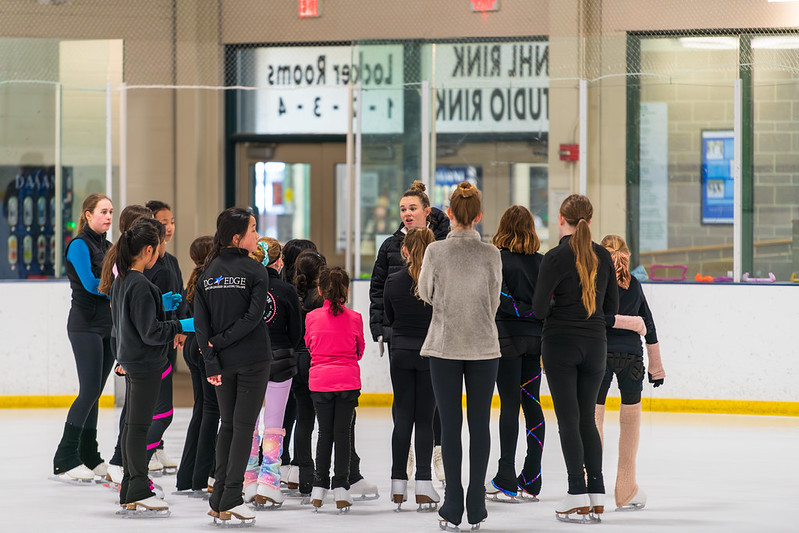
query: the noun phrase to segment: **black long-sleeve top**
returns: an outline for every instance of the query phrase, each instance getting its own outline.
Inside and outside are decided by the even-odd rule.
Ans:
[[[640,283],[636,278],[632,276],[628,290],[619,287],[619,315],[639,316],[643,318],[647,330],[645,338],[647,344],[654,344],[658,342],[654,321]],[[605,316],[607,328],[607,349],[609,353],[613,352],[643,355],[642,346],[639,333],[623,329],[614,329],[615,315],[609,314]]]
[[[113,321],[116,327],[117,360],[127,372],[163,370],[167,362],[167,355],[171,340],[182,330],[178,320],[167,320],[162,301],[160,290],[138,271],[131,270],[125,276],[116,278],[111,288],[111,308]]]
[[[271,359],[270,341],[264,315],[269,287],[269,277],[263,266],[249,257],[247,251],[239,248],[225,248],[208,266],[196,283],[194,308],[196,337],[205,362],[207,375],[212,376],[247,365]]]
[[[144,274],[150,282],[154,284],[163,294],[171,292],[185,296],[183,289],[182,278],[180,271],[175,269],[177,262],[174,257],[167,253],[163,256],[158,258],[152,268],[145,270]],[[166,312],[168,319],[183,318],[187,318],[184,306],[183,314],[180,314],[182,302],[176,310]]]
[[[606,340],[606,328],[605,315],[618,313],[618,288],[611,256],[605,248],[592,242],[593,249],[598,258],[598,264],[596,278],[596,308],[593,314],[587,318],[587,312],[582,302],[582,293],[574,255],[569,243],[571,236],[567,235],[561,238],[558,246],[547,252],[541,264],[533,298],[533,307],[536,317],[544,321],[542,336],[570,334]]]
[[[421,350],[432,318],[432,306],[425,303],[416,296],[413,291],[413,281],[406,267],[389,275],[386,280],[383,292],[385,320],[392,330],[391,344],[392,348],[416,351]]]
[[[273,357],[269,381],[276,382],[282,382],[294,376],[297,372],[296,355],[294,351],[304,346],[302,335],[302,317],[299,299],[296,289],[293,285],[281,280],[277,271],[267,267],[270,284],[264,318],[268,328]]]
[[[163,258],[165,262],[172,272],[173,273],[175,286],[178,290],[173,290],[173,292],[178,293],[183,297],[178,307],[175,311],[176,314],[179,319],[191,318],[191,313],[190,306],[186,299],[185,285],[183,279],[179,263],[176,257],[168,252],[166,252]]]
[[[543,259],[543,255],[539,253],[531,254],[514,253],[506,249],[500,249],[503,279],[499,307],[496,314],[496,321],[499,338],[521,336],[541,336],[542,330],[542,322],[536,318],[533,312],[532,301],[541,263]]]
[[[400,225],[396,232],[384,241],[379,250],[373,270],[370,283],[370,330],[375,341],[378,336],[383,336],[386,341],[391,340],[391,329],[386,327],[383,308],[383,294],[385,281],[390,274],[402,270],[406,265],[401,253],[401,249],[406,231],[404,225]],[[432,208],[428,220],[428,226],[434,233],[436,240],[443,240],[450,231],[450,223],[448,218],[440,209]]]

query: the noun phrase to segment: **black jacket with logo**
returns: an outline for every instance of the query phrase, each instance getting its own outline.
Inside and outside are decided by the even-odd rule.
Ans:
[[[264,318],[268,328],[273,356],[269,381],[276,382],[282,382],[294,376],[297,371],[296,356],[295,351],[303,343],[302,332],[302,317],[299,299],[296,289],[293,285],[279,279],[279,275],[276,270],[266,267],[270,284]]]
[[[264,266],[249,257],[247,251],[239,248],[225,248],[208,266],[196,282],[194,310],[196,337],[204,359],[208,377],[258,362],[271,360],[271,351],[268,330],[264,319],[264,315],[269,287],[269,278]]]
[[[405,234],[404,224],[401,224],[397,231],[383,242],[378,252],[370,283],[370,329],[375,342],[379,336],[383,336],[385,341],[391,341],[391,328],[386,325],[384,317],[383,300],[384,283],[389,275],[404,268],[406,264],[401,253],[401,249]],[[436,240],[443,240],[450,231],[450,222],[448,217],[438,208],[433,207],[428,218],[428,226],[434,233]]]
[[[167,362],[167,354],[175,335],[183,331],[178,320],[167,320],[162,301],[160,290],[140,272],[131,269],[125,276],[116,278],[111,288],[111,310],[116,332],[116,359],[127,372],[143,372],[163,370]]]

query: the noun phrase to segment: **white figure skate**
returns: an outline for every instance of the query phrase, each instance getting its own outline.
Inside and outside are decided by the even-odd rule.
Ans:
[[[162,471],[164,475],[172,475],[176,474],[178,466],[176,462],[169,458],[163,449],[156,449],[154,456],[162,465]]]
[[[214,518],[214,525],[225,528],[232,527],[252,527],[255,523],[255,513],[245,504],[241,504],[226,511],[221,511],[217,514],[212,512],[208,513]]]
[[[115,465],[111,464],[108,467],[105,477],[105,481],[102,485],[106,487],[119,492],[122,480],[124,473],[122,466]]]
[[[108,471],[108,465],[104,462],[102,462],[96,466],[92,469],[91,469],[95,476],[95,483],[105,483],[105,477]]]
[[[155,496],[147,497],[149,498],[126,504],[127,511],[124,516],[127,518],[165,518],[171,515],[167,502]]]
[[[333,494],[339,514],[348,513],[353,503],[353,499],[350,494],[348,490],[342,487],[337,488],[333,489]]]
[[[163,475],[164,466],[159,460],[157,454],[154,453],[151,458],[148,465],[149,476],[159,476]]]
[[[315,513],[319,511],[317,510],[322,507],[323,503],[328,491],[329,490],[321,487],[313,487],[310,499],[310,503],[313,505]]]
[[[84,465],[81,464],[65,472],[53,476],[52,479],[70,484],[84,485],[93,484],[95,475],[93,471]]]
[[[441,483],[444,487],[446,482],[445,473],[443,464],[442,449],[440,445],[433,447],[433,462],[434,472],[436,477]]]
[[[417,512],[429,512],[437,509],[438,504],[440,501],[440,496],[433,486],[432,480],[415,480],[415,498],[418,505]]]
[[[349,493],[355,495],[353,499],[356,501],[362,501],[375,500],[379,498],[379,495],[377,486],[369,482],[364,478],[363,478],[350,486]]]
[[[591,523],[589,516],[591,508],[591,503],[588,494],[567,494],[565,498],[559,502],[555,510],[556,518],[560,521],[576,523]]]
[[[391,494],[392,502],[398,505],[397,506],[394,512],[400,512],[402,503],[407,502],[407,487],[408,481],[399,479],[391,479]]]
[[[632,500],[628,504],[616,508],[616,511],[637,511],[642,509],[645,507],[647,499],[646,493],[639,488],[636,493]]]
[[[485,486],[485,494],[486,500],[503,503],[510,503],[514,504],[531,502],[533,499],[522,496],[518,491],[514,492],[509,491],[497,486],[491,479]]]
[[[589,501],[591,506],[589,516],[589,520],[596,522],[601,522],[601,516],[604,512],[604,505],[605,493],[589,493]]]

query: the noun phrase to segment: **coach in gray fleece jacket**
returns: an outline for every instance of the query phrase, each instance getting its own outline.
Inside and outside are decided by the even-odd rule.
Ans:
[[[425,253],[418,285],[420,298],[433,307],[432,320],[420,355],[446,359],[477,360],[500,358],[500,352],[495,317],[499,304],[502,276],[501,256],[497,248],[481,241],[480,235],[475,229],[461,229],[451,231],[445,240],[431,243]]]
[[[442,454],[447,485],[443,504],[439,509],[442,525],[448,527],[460,525],[464,509],[464,491],[461,480],[462,442],[462,393],[464,382],[466,386],[470,450],[470,481],[465,501],[468,523],[477,525],[487,517],[484,485],[490,449],[490,409],[500,354],[495,315],[499,305],[502,275],[501,257],[498,249],[482,241],[472,226],[481,219],[481,192],[468,182],[462,182],[452,194],[448,211],[453,229],[445,240],[431,243],[425,252],[418,284],[420,298],[433,306],[432,320],[420,354],[429,357],[430,374],[441,422]]]

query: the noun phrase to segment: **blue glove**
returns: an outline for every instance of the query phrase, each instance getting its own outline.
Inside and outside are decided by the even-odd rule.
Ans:
[[[188,319],[183,319],[179,320],[183,332],[195,332],[194,325],[194,319],[192,318],[186,318]]]
[[[176,294],[171,291],[162,295],[162,300],[163,306],[165,311],[174,311],[182,301],[182,297],[180,294]]]

